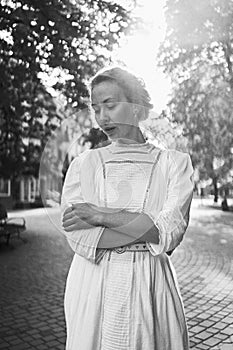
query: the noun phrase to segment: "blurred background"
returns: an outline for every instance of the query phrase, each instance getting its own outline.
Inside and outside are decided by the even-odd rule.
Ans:
[[[173,148],[190,153],[195,170],[195,195],[201,198],[208,197],[217,205],[221,205],[223,210],[230,210],[233,193],[233,23],[233,1],[225,0],[155,0],[120,0],[116,1],[88,0],[0,0],[0,202],[8,209],[33,208],[43,206],[55,206],[59,204],[62,185],[66,171],[72,159],[87,148],[102,147],[108,143],[106,135],[96,126],[88,104],[89,97],[88,80],[104,65],[121,64],[143,78],[152,98],[154,110],[143,126],[144,134],[150,141],[163,148]]]

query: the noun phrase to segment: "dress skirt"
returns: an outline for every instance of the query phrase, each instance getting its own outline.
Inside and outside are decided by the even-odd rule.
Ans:
[[[183,306],[178,287],[173,266],[169,257],[165,254],[154,256],[148,251],[138,252],[127,251],[122,254],[109,250],[98,264],[94,264],[75,253],[67,279],[65,295],[65,313],[67,328],[67,337],[66,350],[189,350],[188,335]]]

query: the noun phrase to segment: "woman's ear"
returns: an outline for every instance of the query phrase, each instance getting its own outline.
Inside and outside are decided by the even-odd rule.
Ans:
[[[133,115],[134,117],[138,122],[145,119],[145,111],[143,107],[143,106],[138,105],[134,105],[133,108]]]
[[[139,110],[138,106],[134,105],[133,106],[133,117],[134,115],[135,119],[138,119]]]

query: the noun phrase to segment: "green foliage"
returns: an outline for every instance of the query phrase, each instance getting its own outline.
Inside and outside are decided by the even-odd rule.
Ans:
[[[165,41],[161,46],[159,56],[160,65],[163,66],[165,72],[172,78],[173,86],[173,94],[169,106],[169,112],[172,116],[173,121],[183,126],[183,135],[188,138],[194,165],[200,169],[201,178],[212,178],[216,188],[216,183],[227,176],[233,165],[233,160],[231,151],[233,147],[233,138],[232,134],[233,126],[233,72],[232,68],[233,56],[233,1],[225,0],[207,0],[203,1],[181,0],[166,0],[166,14],[168,27]]]
[[[173,78],[186,79],[189,75],[189,71],[198,66],[199,62],[205,62],[209,65],[216,65],[227,80],[232,78],[228,75],[233,73],[228,65],[229,57],[227,56],[232,54],[231,49],[231,45],[233,38],[233,2],[228,0],[209,0],[203,1],[199,0],[195,2],[191,0],[167,0],[166,5],[167,35],[164,42],[161,47],[160,54],[160,59],[165,71],[172,74]]]
[[[177,123],[172,122],[169,116],[166,111],[162,111],[162,112],[159,116],[155,113],[150,113],[148,119],[142,123],[143,128],[144,136],[151,141],[157,143],[158,146],[167,149],[175,149],[181,151],[187,152],[187,142],[186,138],[182,134],[182,130]]]
[[[101,129],[97,128],[91,128],[87,134],[86,132],[83,136],[83,144],[88,143],[86,142],[90,143],[90,149],[92,149],[102,147],[102,145],[106,145],[111,143],[107,136]]]
[[[1,127],[0,134],[0,174],[5,177],[18,175],[23,172],[30,173],[37,171],[42,148],[51,132],[59,123],[61,117],[57,111],[56,102],[42,84],[41,78],[43,74],[50,76],[56,67],[58,78],[52,87],[61,94],[65,95],[69,104],[74,108],[81,108],[86,106],[85,102],[88,92],[85,84],[86,80],[100,68],[109,56],[109,51],[117,44],[119,37],[134,27],[137,19],[130,20],[130,13],[121,6],[108,1],[90,0],[86,1],[58,0],[0,0],[0,123]],[[65,79],[58,79],[63,75]]]

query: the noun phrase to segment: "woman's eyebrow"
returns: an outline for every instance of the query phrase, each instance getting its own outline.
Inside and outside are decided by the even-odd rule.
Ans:
[[[110,97],[106,99],[102,102],[105,103],[106,103],[110,101],[116,101],[116,98],[114,97]]]
[[[114,97],[109,97],[105,99],[101,102],[99,103],[92,103],[92,107],[96,106],[97,105],[106,103],[114,101],[116,101],[116,98]]]

